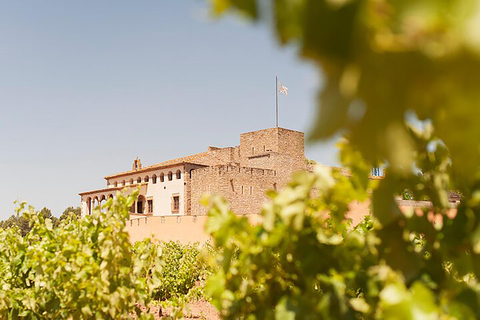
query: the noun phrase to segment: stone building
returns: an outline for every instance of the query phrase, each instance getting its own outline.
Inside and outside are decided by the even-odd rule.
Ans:
[[[90,214],[93,208],[110,197],[114,197],[117,191],[122,190],[127,193],[139,188],[139,197],[131,209],[132,216],[194,216],[206,214],[206,210],[199,202],[204,193],[217,193],[228,199],[234,212],[238,214],[249,214],[258,213],[266,197],[265,191],[280,188],[285,185],[293,172],[306,169],[307,165],[304,150],[304,133],[278,127],[240,134],[240,146],[220,148],[211,147],[205,152],[162,162],[154,165],[143,167],[139,159],[134,160],[132,170],[106,176],[106,188],[80,193],[81,201],[82,215]]]

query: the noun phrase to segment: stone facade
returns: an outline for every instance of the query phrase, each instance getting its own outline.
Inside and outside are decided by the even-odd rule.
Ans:
[[[244,167],[233,165],[225,165],[221,166],[208,167],[193,171],[192,176],[192,191],[191,195],[192,203],[192,213],[200,215],[206,214],[206,208],[199,202],[204,194],[219,194],[229,200],[232,210],[237,214],[248,214],[259,213],[261,206],[266,199],[265,193],[268,190],[277,188],[280,180],[274,170]]]
[[[127,193],[139,187],[140,191],[139,199],[132,207],[132,216],[204,215],[207,211],[199,202],[204,193],[213,193],[222,195],[231,203],[232,209],[236,214],[249,214],[258,213],[262,204],[266,199],[265,192],[270,189],[275,189],[283,187],[295,171],[306,170],[307,166],[304,151],[304,133],[282,128],[271,128],[240,134],[240,146],[221,148],[211,147],[205,152],[163,162],[151,166],[143,167],[139,159],[135,159],[132,170],[112,175],[106,176],[107,188],[80,193],[82,204],[82,214],[86,215],[92,212],[93,207],[110,197],[114,197],[117,191],[122,190]]]

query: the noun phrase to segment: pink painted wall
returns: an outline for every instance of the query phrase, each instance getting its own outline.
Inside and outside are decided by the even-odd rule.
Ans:
[[[207,218],[206,214],[199,216],[167,216],[163,217],[157,216],[151,216],[138,218],[138,215],[127,222],[127,229],[130,234],[131,241],[136,242],[148,237],[164,241],[179,241],[184,244],[195,242],[205,243],[210,237],[204,232],[204,228]],[[370,200],[363,202],[351,202],[350,210],[346,217],[352,219],[353,225],[359,224],[364,216],[370,213]],[[423,201],[402,201],[397,201],[402,212],[413,209],[416,215],[423,215],[421,208],[429,207],[430,203]],[[252,224],[258,224],[261,220],[260,214],[251,214],[246,216]],[[440,215],[434,216],[433,213],[428,213],[429,220],[435,223],[442,223]],[[452,207],[448,213],[449,218],[453,218],[456,213],[456,209]]]
[[[196,242],[204,243],[211,238],[205,233],[204,229],[207,218],[207,216],[203,215],[201,216],[164,216],[166,217],[152,216],[139,218],[135,218],[127,222],[127,230],[130,235],[131,242],[134,242],[142,240],[148,237],[158,240],[165,241],[178,241],[184,244]],[[246,216],[252,224],[258,223],[260,219],[260,216],[256,214]]]

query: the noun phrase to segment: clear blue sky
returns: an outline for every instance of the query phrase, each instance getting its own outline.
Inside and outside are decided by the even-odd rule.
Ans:
[[[79,206],[78,192],[105,187],[104,175],[130,170],[134,157],[139,156],[145,165],[204,151],[209,146],[233,146],[238,144],[240,133],[274,126],[274,74],[289,88],[289,96],[279,96],[280,126],[307,132],[315,116],[314,101],[321,77],[312,66],[297,59],[294,47],[280,48],[267,24],[249,25],[233,15],[217,20],[209,19],[206,1],[176,1],[72,0],[52,1],[24,0],[3,2],[0,11],[0,136],[1,154],[0,219],[5,219],[14,212],[14,200],[24,200],[40,209],[45,206],[58,216],[67,206]],[[331,142],[319,145],[307,145],[307,157],[325,164],[336,164],[336,152]]]

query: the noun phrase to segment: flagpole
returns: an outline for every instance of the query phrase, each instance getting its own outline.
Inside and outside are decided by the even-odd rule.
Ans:
[[[277,129],[278,127],[278,81],[277,74],[275,78],[276,80],[276,86],[275,93],[276,91],[275,98],[275,108],[276,124]]]

